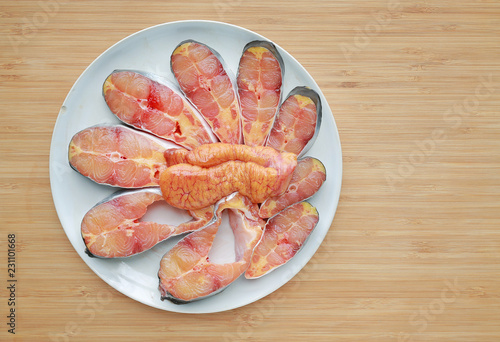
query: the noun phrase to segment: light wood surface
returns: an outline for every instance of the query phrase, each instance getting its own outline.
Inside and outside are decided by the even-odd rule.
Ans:
[[[82,1],[64,0],[0,1],[0,90],[1,112],[0,139],[0,282],[0,341],[373,341],[500,341],[500,4],[497,0],[455,1],[342,0],[336,1],[244,1],[240,0],[188,1]],[[256,303],[228,312],[200,316],[166,312],[145,306],[115,291],[94,274],[78,256],[64,234],[53,205],[49,181],[49,149],[52,131],[61,105],[74,81],[97,56],[117,41],[141,29],[160,23],[188,19],[210,19],[236,24],[266,36],[287,50],[310,72],[326,95],[339,129],[343,151],[344,175],[339,207],[327,237],[309,264],[287,285]],[[7,233],[17,234],[16,335],[7,333]]]

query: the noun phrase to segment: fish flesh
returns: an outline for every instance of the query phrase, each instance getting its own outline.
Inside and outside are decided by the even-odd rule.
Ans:
[[[317,209],[307,202],[299,202],[282,211],[268,221],[266,225],[262,239],[257,246],[254,251],[250,265],[245,274],[246,279],[253,279],[258,278],[268,273],[287,262],[297,253],[313,230],[319,220]]]
[[[68,159],[71,167],[81,174],[98,183],[125,188],[134,188],[158,186],[161,172],[166,169],[164,154],[167,145],[163,145],[150,138],[147,134],[119,125],[98,125],[83,130],[74,135],[69,145]]]
[[[190,40],[181,43],[177,46],[171,56],[171,69],[177,80],[181,89],[186,96],[198,109],[221,142],[237,144],[242,142],[240,115],[240,108],[234,85],[223,65],[222,58],[214,51],[204,44]]]
[[[293,174],[289,185],[284,194],[276,197],[269,198],[262,203],[259,210],[259,216],[263,218],[270,218],[289,206],[307,199],[314,195],[322,185],[326,179],[326,170],[323,164],[317,158],[307,157],[305,159],[299,160]]]
[[[212,204],[236,191],[250,198],[253,203],[262,203],[266,198],[282,194],[287,188],[297,163],[295,153],[278,153],[276,159],[267,161],[264,166],[251,161],[246,161],[247,154],[251,156],[257,154],[249,147],[240,145],[236,146],[228,144],[213,144],[217,153],[204,155],[198,153],[198,149],[193,150],[189,154],[208,160],[205,164],[207,167],[182,163],[170,166],[160,174],[160,186],[165,200],[171,205],[178,208],[191,210],[205,207]],[[271,151],[276,154],[272,149],[259,147],[259,151]],[[240,149],[248,153],[241,153],[241,158],[235,160],[234,155],[238,157]],[[204,151],[212,147],[206,145],[199,148]]]
[[[290,93],[287,98],[281,105],[266,145],[274,148],[280,151],[285,151],[297,154],[299,157],[305,154],[314,142],[319,130],[322,119],[322,109],[320,97],[314,90],[306,87],[296,87]]]
[[[218,293],[238,278],[248,268],[253,250],[261,238],[265,222],[258,217],[258,206],[252,203],[242,195],[236,194],[222,200],[216,204],[216,220],[205,227],[190,234],[185,237],[163,256],[158,274],[160,282],[159,287],[162,299],[166,299],[176,304],[185,304]],[[209,253],[220,225],[222,212],[227,208],[229,212],[229,222],[235,238],[235,261],[230,263],[218,264],[210,262]]]
[[[146,213],[148,207],[154,203],[164,199],[158,187],[137,190],[127,191],[121,191],[99,203],[87,212],[81,223],[81,233],[86,246],[87,254],[94,257],[107,258],[128,257],[146,251],[158,243],[165,240],[169,237],[196,230],[204,226],[213,218],[214,206],[190,212],[193,219],[177,226],[152,222],[145,222],[139,221]]]
[[[103,94],[106,102],[111,111],[123,122],[162,138],[169,140],[186,148],[191,149],[204,144],[218,141],[197,110],[193,107],[170,87],[165,84],[160,83],[150,78],[155,76],[132,71],[114,71],[107,78],[103,86]]]
[[[281,92],[283,69],[283,62],[279,53],[272,43],[265,41],[254,41],[247,44],[240,59],[237,78],[238,93],[241,107],[241,114],[243,137],[245,145],[254,146],[264,145],[274,122],[281,98]]]

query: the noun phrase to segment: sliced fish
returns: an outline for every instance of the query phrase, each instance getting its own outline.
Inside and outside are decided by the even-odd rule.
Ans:
[[[138,190],[121,191],[99,203],[87,212],[81,223],[81,233],[86,246],[86,251],[90,256],[106,258],[128,257],[146,251],[158,243],[172,236],[196,230],[204,226],[212,219],[214,210],[213,206],[199,210],[190,212],[193,220],[176,226],[151,222],[145,222],[139,221],[146,213],[148,207],[155,202],[164,200],[158,187]]]
[[[159,272],[161,298],[169,300],[177,304],[184,304],[210,296],[220,292],[245,272],[250,263],[251,256],[255,247],[262,236],[264,221],[258,217],[258,206],[252,203],[246,198],[238,194],[229,199],[221,200],[217,205],[216,221],[201,229],[186,236],[164,255],[161,261]],[[219,264],[212,263],[209,258],[209,253],[221,221],[221,214],[224,209],[229,209],[229,220],[235,239],[235,261],[231,263]]]
[[[172,86],[168,86],[166,81],[157,76],[139,72],[123,70],[124,71],[115,71],[108,76],[103,86],[103,94],[106,102],[111,111],[123,122],[189,149],[205,144],[217,141],[210,128],[195,108],[190,105],[183,97],[176,92]]]
[[[306,87],[296,87],[290,93],[287,98],[280,107],[278,114],[270,134],[266,145],[274,148],[280,151],[285,151],[297,154],[299,157],[304,155],[313,144],[316,138],[320,128],[322,117],[322,109],[320,97],[314,90]]]
[[[177,46],[171,56],[171,68],[178,82],[181,89],[188,99],[197,107],[221,142],[237,144],[242,142],[239,104],[234,85],[223,65],[222,58],[213,50],[204,44],[190,40],[181,43]]]
[[[149,135],[121,125],[98,125],[83,130],[74,135],[69,145],[68,159],[71,167],[83,175],[98,183],[125,188],[136,188],[158,186],[161,172],[166,169],[166,163],[164,157],[164,151],[173,145],[164,144],[159,142]]]
[[[314,195],[320,188],[326,179],[326,170],[323,164],[317,158],[307,157],[298,161],[297,166],[294,171],[289,185],[285,193],[279,196],[269,198],[262,203],[259,210],[260,217],[265,218],[272,217],[282,210],[291,205],[307,199]]]
[[[251,264],[245,274],[246,279],[251,279],[258,278],[285,264],[294,256],[303,245],[307,238],[313,230],[319,220],[319,216],[317,210],[307,202],[300,202],[289,207],[279,213],[267,222],[264,233],[261,240],[255,249],[252,257]]]
[[[245,145],[254,146],[264,145],[266,141],[274,122],[281,98],[281,88],[284,69],[283,62],[279,53],[272,43],[265,41],[254,41],[247,44],[244,49],[239,64],[237,79],[238,93],[241,106],[241,114],[243,137]]]

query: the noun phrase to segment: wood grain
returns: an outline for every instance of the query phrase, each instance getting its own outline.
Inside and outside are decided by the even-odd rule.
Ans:
[[[197,1],[76,1],[70,0],[12,1],[0,0],[0,100],[2,104],[0,134],[0,159],[1,285],[1,341],[242,341],[500,341],[500,4],[497,0],[427,1],[372,0],[334,1],[253,1],[231,0]],[[48,166],[51,135],[62,102],[75,80],[97,56],[117,41],[141,29],[160,23],[188,19],[210,19],[236,24],[266,36],[291,53],[312,74],[328,100],[338,126],[343,149],[344,177],[339,207],[327,238],[309,264],[290,283],[258,302],[229,312],[199,316],[165,312],[142,305],[112,289],[90,270],[72,248],[58,220],[51,197]],[[7,233],[17,234],[17,326],[15,335],[7,333]]]

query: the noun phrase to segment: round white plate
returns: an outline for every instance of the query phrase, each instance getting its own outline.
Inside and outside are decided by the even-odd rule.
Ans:
[[[340,193],[342,173],[342,163],[340,141],[332,113],[320,89],[304,68],[289,54],[277,45],[285,65],[285,74],[283,82],[283,97],[297,85],[309,86],[320,94],[323,107],[323,122],[316,142],[306,155],[317,157],[324,163],[327,171],[327,179],[319,192],[308,201],[317,208],[320,214],[319,223],[303,247],[290,262],[261,278],[252,281],[241,277],[222,292],[206,299],[184,305],[176,305],[160,299],[157,274],[161,257],[168,250],[180,239],[176,238],[168,240],[141,254],[126,259],[103,259],[91,258],[85,254],[85,248],[80,231],[81,220],[87,211],[98,202],[113,193],[117,189],[93,183],[70,168],[67,156],[69,142],[75,133],[90,126],[102,123],[119,123],[108,108],[102,96],[102,85],[107,76],[115,69],[135,69],[157,74],[175,82],[170,70],[169,57],[178,43],[187,39],[193,39],[204,43],[219,52],[235,75],[243,46],[253,40],[261,40],[265,38],[251,31],[225,23],[206,21],[183,21],[163,24],[149,28],[134,34],[117,43],[102,54],[86,69],[72,87],[60,111],[53,133],[50,154],[50,180],[55,207],[64,230],[76,251],[90,268],[113,288],[134,299],[150,306],[169,311],[191,313],[206,313],[230,310],[253,302],[271,293],[289,281],[311,258],[322,242],[333,220]],[[179,222],[178,212],[172,210],[161,218],[162,212],[157,210],[156,215],[162,220]]]

